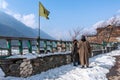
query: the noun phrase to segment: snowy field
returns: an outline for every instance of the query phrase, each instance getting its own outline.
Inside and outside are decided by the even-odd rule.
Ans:
[[[45,72],[43,72],[40,74],[35,75],[30,77],[25,78],[15,77],[7,76],[9,77],[4,77],[4,74],[0,68],[0,80],[107,80],[106,75],[109,71],[109,69],[113,66],[115,62],[115,58],[112,56],[119,55],[120,55],[120,50],[116,50],[114,51],[113,51],[109,53],[98,55],[91,58],[90,59],[90,68],[81,68],[81,66],[78,66],[76,67],[71,64],[66,65],[53,69],[49,70]]]

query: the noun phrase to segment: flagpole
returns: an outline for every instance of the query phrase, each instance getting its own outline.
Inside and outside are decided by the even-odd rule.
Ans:
[[[45,8],[41,3],[40,1],[39,4],[39,11],[38,9],[39,13],[38,24],[38,30],[39,28],[38,33],[37,44],[38,44],[37,46],[38,50],[39,55],[40,53],[40,16],[42,16],[46,18],[47,19],[49,19],[48,16],[50,12],[46,9]],[[40,13],[40,11],[41,11],[41,12]]]
[[[38,4],[38,10],[39,8],[38,12],[39,10],[38,15],[38,36],[37,40],[38,44],[38,53],[40,53],[40,18],[39,14],[40,16],[40,11],[39,7],[40,5],[40,1]]]
[[[38,21],[39,32],[38,33],[38,37],[40,37],[40,9],[39,9],[39,14],[38,12],[39,17],[38,20],[39,22]],[[40,5],[40,3],[39,1],[38,7],[38,9]]]

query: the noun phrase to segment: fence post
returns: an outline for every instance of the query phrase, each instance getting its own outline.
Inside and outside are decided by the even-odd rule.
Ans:
[[[32,53],[32,49],[31,40],[28,40],[28,47],[29,53]]]
[[[47,42],[48,41],[44,40],[44,52],[47,53]]]
[[[56,40],[55,42],[55,47],[56,53],[58,50],[58,45]]]
[[[63,41],[62,44],[62,51],[65,52],[66,51],[65,48],[66,48],[65,45],[65,41]]]
[[[65,51],[67,51],[67,42],[65,42]]]
[[[19,40],[19,52],[22,56],[23,52],[22,40]]]
[[[64,43],[64,51],[66,51],[66,40]]]
[[[66,42],[66,51],[68,51],[68,42]]]
[[[69,48],[69,52],[70,50],[70,42],[68,42]]]
[[[38,37],[37,40],[37,48],[39,55],[40,53],[40,37]]]
[[[53,52],[53,41],[50,41],[50,46],[52,54]]]
[[[61,51],[59,52],[62,52],[62,40],[60,40],[60,45]]]
[[[7,42],[8,54],[8,55],[12,55],[11,52],[11,40],[9,39],[8,38]]]

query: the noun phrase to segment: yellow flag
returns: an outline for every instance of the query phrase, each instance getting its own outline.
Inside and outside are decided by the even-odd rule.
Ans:
[[[42,5],[43,4],[39,2],[39,16],[46,17],[44,18],[49,19],[48,15],[49,15],[50,12]]]

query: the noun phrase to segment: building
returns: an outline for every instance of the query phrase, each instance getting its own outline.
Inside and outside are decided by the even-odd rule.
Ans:
[[[103,27],[95,29],[97,30],[97,33],[95,35],[89,36],[88,35],[88,40],[93,43],[102,43],[103,41],[108,42],[120,42],[120,26],[114,26],[108,25],[107,27]]]

